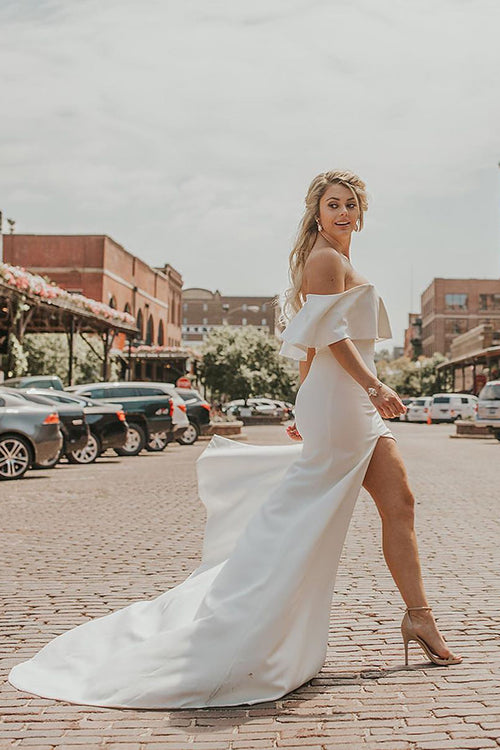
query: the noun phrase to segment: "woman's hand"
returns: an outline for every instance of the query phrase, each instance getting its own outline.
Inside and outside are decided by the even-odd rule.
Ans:
[[[296,423],[294,421],[293,425],[289,425],[286,429],[286,431],[289,437],[294,440],[298,441],[302,440],[302,438],[296,427]]]
[[[399,414],[403,414],[407,411],[407,407],[403,404],[398,394],[387,385],[383,384],[379,390],[377,396],[371,396],[370,399],[383,418],[397,417]]]

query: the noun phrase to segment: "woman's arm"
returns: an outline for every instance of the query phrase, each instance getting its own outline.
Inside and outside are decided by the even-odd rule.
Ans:
[[[316,348],[308,348],[307,353],[307,359],[304,361],[299,361],[299,369],[300,383],[303,383],[308,373],[314,357],[316,352]]]

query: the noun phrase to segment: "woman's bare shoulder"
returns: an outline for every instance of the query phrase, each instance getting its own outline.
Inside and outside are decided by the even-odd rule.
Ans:
[[[320,294],[330,294],[344,291],[346,270],[345,265],[340,253],[332,248],[320,248],[311,252],[304,266],[302,287],[304,295],[309,293]]]

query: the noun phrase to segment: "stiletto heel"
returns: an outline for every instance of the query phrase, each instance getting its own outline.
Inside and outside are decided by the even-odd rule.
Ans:
[[[431,607],[420,606],[422,607],[415,607],[407,608],[403,617],[401,624],[401,629],[405,651],[405,666],[408,666],[408,647],[411,640],[415,641],[422,648],[429,659],[434,663],[442,666],[461,663],[462,659],[461,655],[457,657],[452,656],[445,658],[439,656],[432,651],[428,643],[420,636],[416,634],[414,624],[411,620],[410,611],[417,610],[431,610]]]

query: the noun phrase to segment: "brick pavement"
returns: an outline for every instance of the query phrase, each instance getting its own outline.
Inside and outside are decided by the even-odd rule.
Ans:
[[[332,612],[328,655],[324,668],[314,680],[280,701],[248,707],[212,710],[144,711],[80,707],[18,693],[3,679],[0,696],[0,748],[31,747],[37,750],[104,747],[114,750],[172,749],[231,750],[283,748],[317,750],[407,750],[464,750],[500,746],[499,555],[497,545],[500,538],[498,504],[500,444],[493,440],[450,440],[451,426],[389,423],[399,440],[417,502],[417,527],[424,574],[430,601],[449,644],[465,656],[463,664],[446,668],[430,665],[415,644],[410,645],[410,669],[404,669],[404,650],[398,626],[404,609],[380,551],[380,524],[374,504],[364,489],[360,493],[339,570]],[[171,445],[164,454],[147,454],[131,460],[110,456],[91,467],[58,466],[54,471],[31,472],[26,480],[0,485],[2,541],[1,585],[5,611],[1,619],[2,677],[13,664],[31,655],[53,636],[92,617],[102,615],[141,598],[151,598],[179,582],[198,564],[204,518],[196,493],[195,460],[207,442],[198,442],[194,447]],[[288,442],[281,427],[246,427],[250,442]]]

